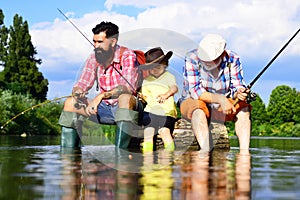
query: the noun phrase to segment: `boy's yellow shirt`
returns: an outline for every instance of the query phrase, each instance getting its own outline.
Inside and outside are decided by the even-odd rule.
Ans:
[[[167,92],[172,85],[176,85],[176,80],[174,75],[167,71],[165,71],[160,77],[156,78],[154,76],[150,75],[145,79],[144,80],[142,86],[142,94],[146,97],[147,105],[145,109],[146,112],[149,112],[157,115],[166,116],[170,116],[175,118],[177,117],[177,113],[176,106],[174,100],[174,96],[169,97],[164,103],[159,103],[156,98],[159,94],[163,94]]]

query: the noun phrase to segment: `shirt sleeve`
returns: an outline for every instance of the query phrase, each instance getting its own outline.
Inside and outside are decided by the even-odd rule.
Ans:
[[[200,77],[201,75],[199,69],[199,59],[195,53],[194,52],[188,53],[185,59],[185,66],[183,72],[184,84],[183,82],[184,92],[187,96],[188,97],[189,96],[195,99],[199,99],[199,98],[204,91],[205,93],[206,89],[203,87],[202,86]]]
[[[235,56],[230,58],[232,59],[228,61],[232,61],[230,73],[231,81],[230,92],[231,90],[231,97],[233,98],[236,91],[240,88],[246,88],[246,85],[244,80],[242,64],[241,63],[239,57]]]
[[[80,76],[77,82],[74,86],[75,87],[80,87],[83,91],[87,91],[91,89],[95,81],[96,75],[96,71],[95,71],[97,66],[96,65],[95,57],[91,54],[86,61]]]
[[[125,78],[121,77],[120,82],[120,84],[125,85],[126,85],[129,90],[133,92],[135,92],[137,88],[137,84],[138,74],[136,62],[136,57],[135,53],[131,50],[128,49],[123,52],[121,63],[122,69],[122,74],[124,77]]]
[[[174,75],[167,71],[167,75],[168,85],[170,87],[175,85],[176,86],[177,86],[176,79]]]

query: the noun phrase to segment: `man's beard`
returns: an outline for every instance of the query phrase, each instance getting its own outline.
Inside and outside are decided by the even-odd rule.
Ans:
[[[221,64],[222,60],[220,57],[217,61],[218,62],[214,62],[208,65],[204,62],[202,62],[202,65],[207,71],[211,71],[215,69]]]
[[[111,47],[106,51],[103,49],[99,47],[94,49],[96,61],[101,64],[105,64],[111,56],[113,53],[113,48]]]

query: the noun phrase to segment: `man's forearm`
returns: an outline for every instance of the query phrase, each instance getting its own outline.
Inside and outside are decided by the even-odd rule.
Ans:
[[[227,98],[223,95],[221,94],[216,94],[208,92],[203,92],[205,93],[202,93],[199,99],[202,100],[207,103],[216,103],[221,104],[224,100],[224,98]]]
[[[111,99],[118,98],[121,94],[128,93],[129,93],[128,88],[127,90],[126,86],[120,85],[111,90],[106,92],[102,93],[103,94],[103,98],[106,99]]]

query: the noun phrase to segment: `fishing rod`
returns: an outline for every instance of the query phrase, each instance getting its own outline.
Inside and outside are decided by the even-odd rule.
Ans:
[[[283,51],[296,36],[300,31],[300,29],[298,29],[294,34],[284,45],[277,53],[269,62],[260,72],[250,83],[250,84],[247,85],[247,89],[249,89],[249,91],[252,87],[263,74],[270,66],[275,60]],[[239,99],[237,99],[234,103],[233,105],[236,105],[238,103]],[[253,97],[254,99],[256,95],[255,94],[250,92],[250,95],[254,95]],[[250,99],[252,98],[251,96]]]
[[[68,20],[66,21],[69,21],[74,28],[88,41],[95,49],[96,47],[94,45],[82,32],[67,16],[58,8],[57,8],[60,13]],[[135,88],[122,74],[116,67],[112,65],[113,69],[116,70],[116,71],[126,82],[133,90],[136,94],[136,90]]]
[[[61,99],[71,97],[75,95],[66,95],[68,96],[64,96],[52,99],[53,100],[47,100],[41,103],[35,105],[29,108],[28,108],[21,112],[16,115],[7,121],[2,125],[1,124],[1,129],[2,129],[7,125],[18,117],[24,114],[29,111],[41,106],[47,104],[51,102],[60,100]]]
[[[87,41],[95,48],[94,44],[81,32],[79,28],[77,28],[77,26],[70,20],[69,19],[59,8],[57,8],[60,13],[72,24],[83,37],[86,38]]]
[[[289,44],[296,36],[300,31],[300,29],[298,29],[295,33],[288,41],[278,52],[269,62],[262,70],[253,80],[247,87],[249,90],[261,76],[269,67],[274,61],[282,52]]]

